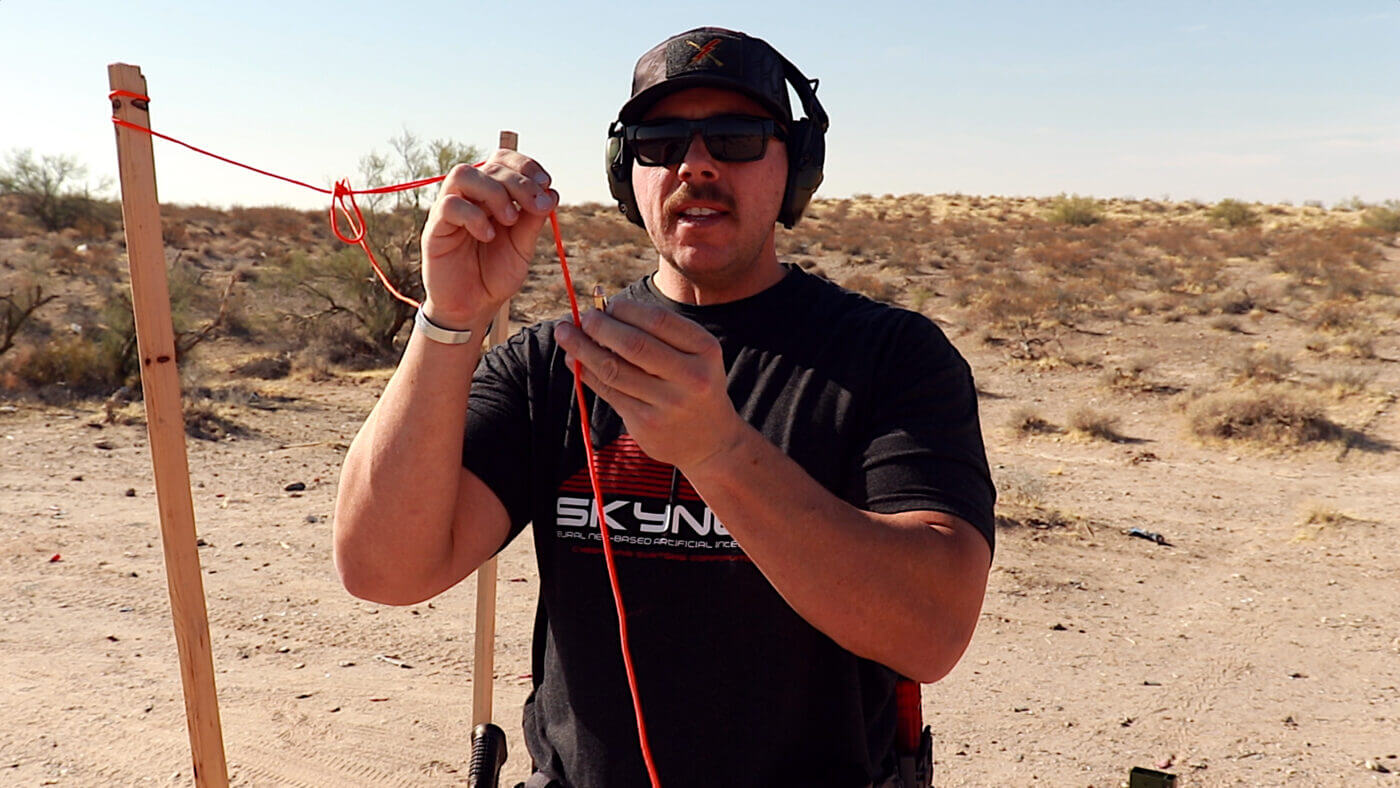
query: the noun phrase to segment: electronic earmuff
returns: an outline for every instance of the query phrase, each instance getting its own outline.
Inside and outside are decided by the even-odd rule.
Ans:
[[[787,130],[788,174],[783,201],[777,219],[790,230],[798,221],[823,179],[825,145],[824,136],[829,127],[828,116],[816,96],[819,80],[808,80],[789,60],[782,58],[785,78],[797,94],[805,117],[791,122]],[[631,181],[632,156],[624,140],[623,124],[619,118],[609,126],[606,149],[607,174],[611,195],[617,200],[620,211],[634,224],[645,228]]]

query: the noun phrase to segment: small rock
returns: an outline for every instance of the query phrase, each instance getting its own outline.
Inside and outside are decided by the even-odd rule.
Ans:
[[[196,547],[201,547],[210,546],[208,542],[202,537],[197,537],[196,542]]]
[[[1390,769],[1377,761],[1368,759],[1364,763],[1365,768],[1380,773],[1390,773]]]
[[[94,447],[100,450],[112,450],[116,447],[109,441],[104,440],[94,443]]]
[[[309,524],[313,524],[318,523],[320,519],[317,515],[312,514],[305,517],[305,521]]]
[[[136,497],[136,490],[133,488],[127,488],[124,493],[125,497]]]
[[[84,477],[81,475],[76,475],[71,478],[72,481],[79,482],[83,481]]]
[[[284,487],[284,491],[291,492],[305,491],[307,485],[303,482],[294,482],[289,484]]]
[[[1068,629],[1061,623],[1057,623],[1049,628],[1053,631],[1065,631]]]

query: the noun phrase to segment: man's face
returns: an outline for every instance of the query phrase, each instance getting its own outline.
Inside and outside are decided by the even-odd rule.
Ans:
[[[652,167],[633,163],[632,180],[639,207],[650,237],[661,256],[693,283],[733,283],[750,274],[765,257],[776,258],[773,252],[773,232],[787,181],[787,153],[784,143],[770,138],[764,158],[754,162],[724,162],[713,158],[698,133],[692,140],[683,162],[672,167]],[[719,115],[770,116],[760,105],[742,94],[711,88],[692,88],[663,97],[644,115],[644,120],[671,119],[702,119]]]

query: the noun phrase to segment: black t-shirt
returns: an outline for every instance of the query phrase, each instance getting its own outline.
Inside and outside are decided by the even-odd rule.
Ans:
[[[665,786],[862,786],[892,771],[895,672],[848,652],[802,619],[783,600],[682,475],[646,456],[625,432],[619,416],[589,392],[590,422],[646,726],[660,776]],[[993,543],[993,489],[984,453],[970,368],[935,325],[917,313],[880,304],[791,267],[779,284],[742,301],[700,307],[675,302],[657,293],[648,276],[616,296],[663,305],[706,327],[721,343],[736,411],[830,491],[858,508],[883,513],[928,509],[954,514],[973,524]],[[557,321],[529,327],[486,355],[473,377],[463,462],[497,494],[511,516],[511,540],[532,522],[541,586],[532,651],[534,688],[524,712],[525,738],[535,763],[576,788],[624,788],[647,785],[625,673],[580,432],[572,378],[552,334]]]

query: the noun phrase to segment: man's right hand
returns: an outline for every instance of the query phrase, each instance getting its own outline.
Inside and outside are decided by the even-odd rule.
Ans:
[[[449,173],[430,212],[422,236],[422,274],[426,296],[422,309],[433,323],[452,330],[483,330],[503,303],[519,290],[525,280],[537,237],[549,213],[557,206],[559,195],[549,187],[551,177],[536,161],[515,151],[501,149],[494,152],[482,166],[457,165]]]

